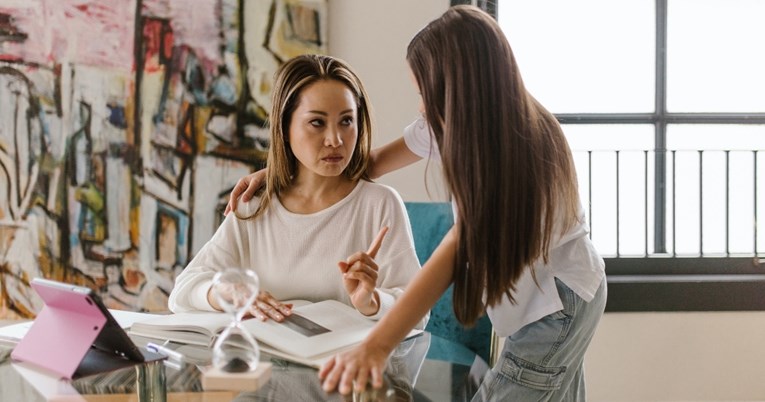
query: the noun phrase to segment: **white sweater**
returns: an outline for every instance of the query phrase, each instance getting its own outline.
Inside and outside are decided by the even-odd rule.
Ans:
[[[389,230],[375,259],[379,268],[377,290],[380,297],[380,310],[370,319],[379,319],[392,305],[420,267],[415,251],[410,225],[403,202],[398,194],[392,188],[379,184],[361,181],[348,196],[328,208],[312,214],[299,214],[288,212],[275,196],[268,211],[256,219],[240,220],[231,212],[212,237],[177,278],[168,302],[171,312],[197,310],[214,311],[206,299],[214,274],[226,267],[249,268],[256,272],[260,280],[260,289],[269,292],[277,299],[283,301],[300,299],[314,302],[332,298],[352,306],[337,264],[358,251],[366,251],[382,227],[389,226]],[[259,197],[247,203],[240,203],[237,209],[240,216],[251,216],[259,205]],[[423,328],[427,320],[427,315],[418,327]]]

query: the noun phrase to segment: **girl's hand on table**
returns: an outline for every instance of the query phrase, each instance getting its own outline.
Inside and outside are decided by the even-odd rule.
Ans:
[[[341,394],[346,395],[352,391],[361,392],[366,388],[367,382],[371,380],[372,387],[378,389],[383,386],[383,374],[387,361],[388,353],[381,348],[363,343],[351,349],[337,355],[325,363],[319,370],[319,377],[322,382],[322,388],[329,393],[337,389]]]

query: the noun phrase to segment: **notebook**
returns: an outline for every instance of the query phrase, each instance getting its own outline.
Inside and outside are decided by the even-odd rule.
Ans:
[[[61,377],[71,379],[131,366],[145,362],[165,359],[163,355],[153,353],[137,347],[107,309],[98,295],[89,288],[40,278],[34,278],[31,285],[43,300],[44,306],[32,325],[13,351],[11,357],[15,360],[25,362],[52,372]]]

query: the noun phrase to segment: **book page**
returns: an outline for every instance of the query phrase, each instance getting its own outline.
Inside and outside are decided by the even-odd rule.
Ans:
[[[26,334],[31,327],[34,321],[21,321],[17,323],[1,327],[0,328],[0,339],[15,343],[21,340]]]
[[[232,318],[229,314],[217,312],[188,312],[184,313],[165,315],[143,321],[134,322],[130,329],[130,334],[142,336],[155,339],[168,340],[175,342],[206,346],[211,345],[216,334],[231,322]]]
[[[324,354],[361,342],[376,323],[363,316],[354,309],[340,302],[332,300],[323,301],[295,308],[291,317],[284,323],[277,323],[271,320],[263,322],[256,319],[245,320],[244,325],[258,340],[278,349],[298,357],[308,358]]]
[[[302,363],[315,366],[321,360],[325,360],[335,352],[361,342],[373,328],[376,322],[367,318],[353,308],[336,300],[327,300],[316,303],[295,303],[292,314],[282,324],[272,320],[262,321],[256,318],[244,319],[243,326],[266,348],[279,350],[280,357],[291,358]],[[133,323],[130,334],[194,345],[211,346],[216,335],[231,322],[231,315],[215,312],[188,312],[163,316]],[[422,332],[414,329],[409,336]]]
[[[109,309],[110,314],[114,317],[118,324],[124,329],[129,329],[134,323],[146,321],[152,319],[158,319],[162,317],[167,317],[167,315],[160,314],[144,313],[113,309]]]

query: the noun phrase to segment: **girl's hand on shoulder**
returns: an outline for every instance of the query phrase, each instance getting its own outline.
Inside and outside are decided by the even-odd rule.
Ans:
[[[265,184],[266,174],[266,169],[261,169],[238,180],[237,184],[235,186],[231,191],[224,215],[228,215],[229,212],[236,210],[237,202],[241,195],[241,202],[246,202],[250,201],[258,189]]]
[[[362,343],[352,349],[337,355],[325,363],[320,369],[318,374],[324,390],[329,393],[337,389],[341,394],[346,395],[352,391],[357,392],[363,391],[370,380],[373,388],[381,388],[383,384],[383,373],[387,360],[388,354],[383,349]]]
[[[379,309],[379,297],[375,291],[378,277],[378,266],[372,257],[366,253],[362,252],[357,252],[344,261],[339,262],[338,266],[343,275],[343,284],[350,297],[352,303],[357,310],[363,314],[368,316],[376,314]]]
[[[273,319],[274,321],[281,322],[292,313],[292,304],[286,304],[279,301],[272,296],[269,292],[261,291],[253,304],[249,309],[248,314],[262,321]]]

